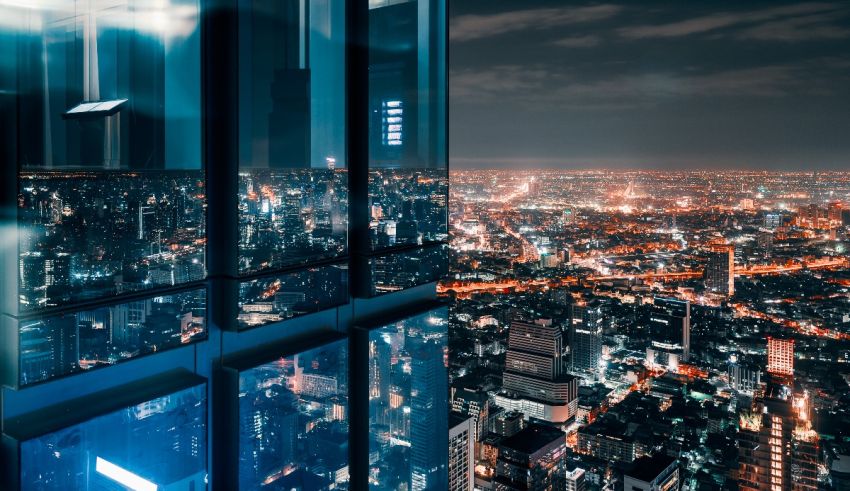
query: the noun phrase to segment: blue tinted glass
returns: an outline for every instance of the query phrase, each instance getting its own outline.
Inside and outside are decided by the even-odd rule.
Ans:
[[[246,328],[264,325],[323,310],[347,303],[348,297],[348,270],[346,266],[334,265],[309,269],[292,273],[255,279],[240,283],[238,323],[240,328]]]
[[[15,53],[16,84],[13,89],[19,133],[15,150],[19,173],[18,203],[20,312],[205,278],[204,179],[201,160],[199,0],[124,0],[72,0],[60,2],[4,2],[0,15],[4,20],[2,29],[16,35],[3,47]]]
[[[315,349],[284,357],[274,362],[241,372],[239,379],[239,441],[240,455],[239,474],[240,490],[276,489],[280,490],[301,489],[305,490],[348,489],[348,395],[347,340],[340,340]]]
[[[160,351],[206,338],[206,289],[192,291],[140,300],[89,310],[19,321],[20,351],[20,385],[27,385],[78,372],[107,366],[149,353]]]
[[[206,384],[197,386],[118,411],[21,443],[21,476],[22,490],[57,491],[73,490],[100,491],[153,490],[198,491],[206,489],[207,474],[206,467]]]
[[[446,240],[447,234],[446,110],[445,40],[445,0],[370,0],[369,107],[369,213],[371,220],[372,248],[381,248],[401,244],[415,244]]]
[[[447,308],[441,308],[388,325],[370,332],[370,463],[370,488],[382,490],[408,489],[413,490],[442,489],[447,481],[448,429],[447,335],[448,317]]]
[[[205,196],[203,176],[199,173],[180,171],[131,173],[127,172],[68,172],[29,172],[21,175],[18,200],[19,246],[19,307],[25,312],[123,293],[179,284],[205,279]]]
[[[285,0],[279,1],[239,0],[239,148],[240,272],[252,272],[344,254],[347,246],[348,202],[345,112],[345,2],[332,0]]]

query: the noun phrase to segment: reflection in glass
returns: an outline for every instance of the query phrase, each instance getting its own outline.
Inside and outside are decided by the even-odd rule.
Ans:
[[[330,0],[240,0],[239,61],[239,93],[240,239],[240,273],[253,272],[343,254],[347,246],[348,197],[346,164],[345,113],[345,2]]]
[[[370,488],[384,490],[406,489],[418,491],[429,489],[443,489],[448,479],[447,470],[448,426],[447,337],[448,313],[445,307],[370,331],[369,345],[370,435]]]
[[[240,461],[239,468],[239,490],[277,489],[282,490],[298,489],[313,490],[348,489],[348,396],[347,341],[344,339],[241,372],[239,378]]]
[[[21,168],[29,170],[77,168],[93,169],[201,169],[199,5],[197,0],[69,0],[60,2],[11,2],[21,7],[3,5],[4,29],[17,30],[18,126],[26,129],[19,140],[18,161]]]
[[[106,490],[153,489],[188,491],[206,489],[206,383],[95,418],[68,428],[20,443],[22,491]]]
[[[178,171],[158,172],[108,172],[68,171],[25,173],[21,175],[18,199],[19,241],[19,307],[23,312],[129,292],[202,280],[205,276],[205,212],[203,178],[199,173]]]
[[[378,295],[401,290],[436,281],[440,279],[447,274],[447,262],[448,246],[440,244],[440,246],[382,255],[369,258],[369,262],[371,277],[371,295]]]
[[[448,240],[447,224],[448,182],[446,170],[442,169],[372,169],[369,175],[370,233],[372,248],[378,249],[399,245],[421,244]]]
[[[447,239],[446,110],[445,39],[445,0],[370,0],[369,107],[370,112],[369,135],[369,201],[373,249],[402,244],[418,244]]]
[[[67,314],[19,321],[20,342],[20,385],[27,385],[78,372],[107,366],[147,354],[186,344],[206,337],[206,289],[198,290],[151,298]]]
[[[19,265],[20,308],[23,312],[168,284],[204,279],[204,179],[201,162],[199,6],[197,0],[72,0],[63,2],[20,2],[2,6],[3,34],[15,34],[9,43],[18,77],[15,92],[19,133],[16,155],[19,172]]]
[[[332,265],[287,274],[255,279],[240,283],[238,324],[240,328],[256,327],[327,309],[347,303],[348,295],[348,271],[346,266]]]

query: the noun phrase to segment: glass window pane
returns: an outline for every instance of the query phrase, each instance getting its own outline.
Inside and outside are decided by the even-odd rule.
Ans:
[[[239,271],[247,273],[341,255],[347,250],[348,199],[345,112],[345,2],[326,0],[240,0],[239,69],[239,222],[240,234]]]
[[[369,153],[370,160],[368,213],[370,217],[371,245],[375,250],[401,244],[418,244],[447,240],[447,209],[445,52],[445,0],[370,0]]]
[[[206,383],[154,399],[60,430],[21,443],[20,458],[22,491],[59,491],[66,490],[171,489],[185,491],[206,489],[207,474],[206,467]]]
[[[348,489],[348,399],[347,340],[343,339],[320,347],[282,358],[274,362],[243,371],[239,374],[239,412],[240,438],[239,490],[277,489]]]
[[[438,308],[427,313],[415,316],[373,330],[369,332],[370,448],[370,488],[378,490],[408,489],[412,490],[441,489],[447,481],[448,428],[447,334],[448,316],[447,308]]]
[[[340,265],[331,265],[297,272],[254,279],[240,283],[238,325],[240,329],[260,326],[339,306],[348,302],[348,267]]]
[[[440,245],[435,247],[419,249],[369,257],[370,285],[370,295],[374,296],[401,290],[437,281],[447,274],[448,266],[447,256],[448,252],[448,245]]]
[[[133,291],[203,279],[205,275],[204,180],[201,161],[199,8],[197,0],[81,0],[42,3],[27,8],[6,6],[3,10],[4,29],[17,29],[15,40],[17,78],[17,124],[21,130],[17,148],[18,178],[19,268],[20,310],[24,312]]]
[[[19,385],[28,385],[79,372],[108,366],[143,355],[164,350],[206,338],[206,289],[194,290],[59,315],[19,321]]]

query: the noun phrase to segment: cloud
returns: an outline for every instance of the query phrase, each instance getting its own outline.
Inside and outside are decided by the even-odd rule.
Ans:
[[[484,15],[461,15],[452,20],[450,29],[452,42],[458,42],[468,41],[506,34],[511,32],[548,29],[576,24],[603,20],[614,16],[622,10],[620,6],[603,4],[593,6],[532,9],[521,10]]]
[[[569,71],[545,66],[524,67],[519,65],[503,65],[480,70],[466,69],[453,71],[450,78],[452,99],[465,104],[509,104],[533,110],[549,111],[555,108],[563,110],[617,111],[648,108],[684,100],[715,100],[719,98],[775,98],[834,95],[837,87],[850,82],[850,72],[844,59],[818,58],[803,62],[701,72],[693,70],[685,70],[678,72],[651,72],[639,74],[626,74],[589,80],[578,77]]]
[[[815,40],[831,40],[844,39],[850,37],[850,29],[832,23],[836,17],[831,13],[776,20],[742,30],[737,35],[738,39],[751,40],[792,42]]]
[[[761,35],[768,40],[771,31],[775,32],[779,30],[787,31],[789,27],[788,21],[794,29],[801,26],[794,22],[799,20],[794,16],[809,16],[813,14],[820,14],[816,22],[829,22],[847,13],[840,11],[844,8],[841,4],[825,3],[803,3],[750,11],[717,13],[671,23],[625,27],[617,30],[621,36],[631,39],[662,38],[680,37],[717,31],[722,29],[735,28],[757,29],[762,27],[768,26],[772,23],[777,24]]]
[[[542,67],[534,68],[517,65],[499,65],[480,70],[466,69],[452,71],[450,77],[451,91],[452,97],[459,97],[468,100],[491,100],[492,96],[501,97],[505,95],[519,95],[542,88],[547,80],[552,79],[552,74]]]
[[[580,47],[593,47],[600,44],[601,40],[598,36],[588,35],[586,36],[579,36],[562,38],[553,42],[554,45],[573,48]]]

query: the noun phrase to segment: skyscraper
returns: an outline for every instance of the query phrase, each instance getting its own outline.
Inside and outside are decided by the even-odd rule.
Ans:
[[[730,297],[734,295],[734,261],[735,247],[732,245],[714,245],[709,255],[705,271],[705,287],[708,292],[722,295]]]
[[[767,337],[767,371],[774,374],[784,376],[793,376],[794,372],[794,339],[783,339],[772,337]]]
[[[808,396],[804,394],[792,395],[790,388],[774,380],[769,380],[763,395],[755,399],[752,407],[740,413],[738,440],[739,474],[739,490],[744,491],[814,491],[818,489],[817,471],[818,467],[818,434],[812,429],[810,421]]]
[[[517,410],[529,416],[553,422],[564,422],[574,417],[577,407],[577,380],[566,373],[565,362],[566,346],[561,328],[553,324],[551,320],[539,320],[534,323],[514,320],[511,324],[503,378],[503,391],[496,396],[496,404],[510,410]]]
[[[678,361],[688,361],[690,350],[690,302],[669,298],[655,298],[653,307],[650,312],[649,319],[649,328],[651,340],[651,347],[647,351],[647,359],[654,364],[665,366],[669,369],[674,370],[678,367]]]
[[[448,491],[472,491],[474,480],[474,443],[473,439],[474,427],[474,418],[453,412],[450,416],[449,425],[449,448]]]
[[[587,303],[580,303],[573,306],[570,327],[570,347],[572,358],[572,370],[588,372],[598,376],[600,369],[599,365],[602,353],[602,338],[603,319],[600,302],[594,300]]]
[[[411,366],[410,454],[411,470],[411,491],[419,491],[437,489],[447,481],[446,453],[448,433],[435,433],[434,428],[447,428],[448,409],[446,402],[448,387],[446,368],[444,364],[443,347],[439,342],[426,341],[416,348],[412,355]]]
[[[531,424],[520,432],[503,440],[500,445],[494,482],[496,491],[559,490],[564,489],[566,472],[565,464],[566,446],[566,434],[556,428],[539,424]]]

